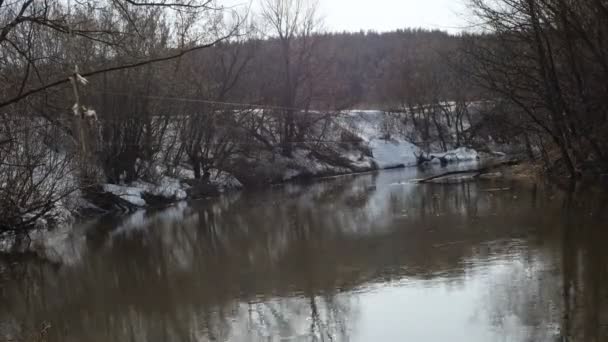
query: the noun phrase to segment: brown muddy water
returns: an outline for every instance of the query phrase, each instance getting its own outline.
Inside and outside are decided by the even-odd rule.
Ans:
[[[50,262],[3,260],[0,267],[0,340],[47,341],[391,341],[608,341],[608,202],[601,190],[570,195],[547,186],[503,181],[490,181],[445,185],[416,185],[407,180],[420,177],[421,170],[407,169],[323,181],[308,185],[289,185],[260,192],[244,192],[190,204],[181,204],[157,212],[140,212],[127,217],[102,219],[80,225],[57,241]],[[45,327],[43,340],[38,332]]]

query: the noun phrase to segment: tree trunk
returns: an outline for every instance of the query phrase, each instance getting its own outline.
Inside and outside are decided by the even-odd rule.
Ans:
[[[201,163],[200,158],[196,155],[195,155],[191,157],[191,162],[194,174],[194,178],[198,180],[199,179],[201,178]]]

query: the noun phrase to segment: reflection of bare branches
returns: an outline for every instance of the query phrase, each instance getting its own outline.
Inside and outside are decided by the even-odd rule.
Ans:
[[[314,296],[310,296],[309,300],[310,302],[311,316],[310,337],[315,341],[317,340],[317,336],[321,335],[322,338],[322,334],[317,335],[317,330],[322,330],[322,323],[320,318],[319,315],[316,303],[315,298]]]
[[[23,320],[34,326],[48,317],[57,317],[49,334],[61,342],[124,340],[132,335],[134,341],[157,340],[187,341],[204,340],[254,341],[276,336],[318,341],[347,341],[359,317],[358,290],[386,282],[434,280],[452,289],[463,289],[471,272],[497,261],[508,261],[508,272],[489,275],[499,284],[492,287],[490,313],[497,327],[504,323],[504,316],[513,316],[525,327],[551,322],[546,303],[560,303],[559,287],[549,266],[561,257],[551,232],[543,236],[543,245],[538,246],[530,236],[530,227],[554,227],[560,223],[560,201],[542,199],[538,189],[530,191],[520,188],[498,193],[483,192],[484,185],[466,184],[455,187],[420,186],[409,184],[390,185],[404,177],[399,172],[310,185],[307,190],[287,188],[192,204],[122,220],[122,228],[113,230],[101,243],[89,242],[93,256],[83,253],[80,262],[62,266],[60,273],[46,266],[27,266],[26,280],[2,283],[0,315]],[[584,324],[599,325],[603,316],[577,312],[582,305],[601,312],[604,290],[598,286],[602,282],[592,272],[603,274],[601,245],[606,239],[600,234],[576,241],[577,234],[571,233],[563,244],[570,254],[563,254],[570,273],[564,275],[572,289],[572,333]],[[364,199],[354,209],[346,199],[358,195]],[[68,321],[70,338],[62,336]],[[104,226],[89,229],[97,234]],[[579,263],[592,266],[583,270]]]
[[[247,322],[248,335],[242,338],[247,341],[261,340],[270,336],[274,336],[289,339],[297,339],[304,338],[311,341],[332,341],[337,340],[341,341],[348,340],[348,328],[342,323],[347,321],[350,314],[349,305],[349,300],[343,300],[335,298],[329,301],[323,299],[327,297],[310,296],[306,298],[302,297],[279,299],[262,303],[248,305],[247,316]],[[331,306],[339,302],[343,301],[338,310]]]

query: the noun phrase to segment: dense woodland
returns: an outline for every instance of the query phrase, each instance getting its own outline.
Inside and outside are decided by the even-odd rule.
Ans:
[[[278,157],[291,158],[296,147],[327,157],[336,143],[352,143],[356,137],[334,123],[349,109],[375,109],[385,111],[383,129],[387,139],[399,135],[429,150],[434,146],[444,151],[462,146],[485,150],[507,145],[544,165],[548,173],[576,179],[585,174],[601,174],[608,171],[608,87],[605,81],[608,75],[608,5],[604,1],[526,0],[470,0],[480,25],[471,33],[457,35],[417,29],[391,32],[325,33],[313,2],[302,0],[265,0],[259,13],[247,13],[221,7],[221,3],[207,0],[141,1],[130,0],[71,1],[0,1],[0,232],[30,230],[41,217],[53,218],[57,203],[77,192],[99,196],[100,184],[123,184],[142,179],[153,182],[163,175],[175,176],[182,168],[190,169],[200,183],[222,172],[245,178],[254,164]]]

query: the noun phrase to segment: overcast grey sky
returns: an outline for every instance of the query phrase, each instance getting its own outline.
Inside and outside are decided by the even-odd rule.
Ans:
[[[343,30],[354,31],[361,29],[373,29],[381,31],[392,30],[399,28],[412,27],[436,28],[453,32],[461,30],[457,29],[467,25],[465,0],[319,0],[320,12],[324,17],[326,28],[332,31],[339,31]]]
[[[414,27],[420,27],[432,29],[440,29],[452,32],[458,32],[463,27],[467,25],[466,15],[467,13],[465,4],[467,0],[318,0],[319,6],[319,13],[324,19],[325,29],[332,31],[356,31],[373,29],[379,31],[395,30],[399,28]],[[222,0],[224,4],[237,3],[245,5],[252,1],[254,11],[261,0]]]

